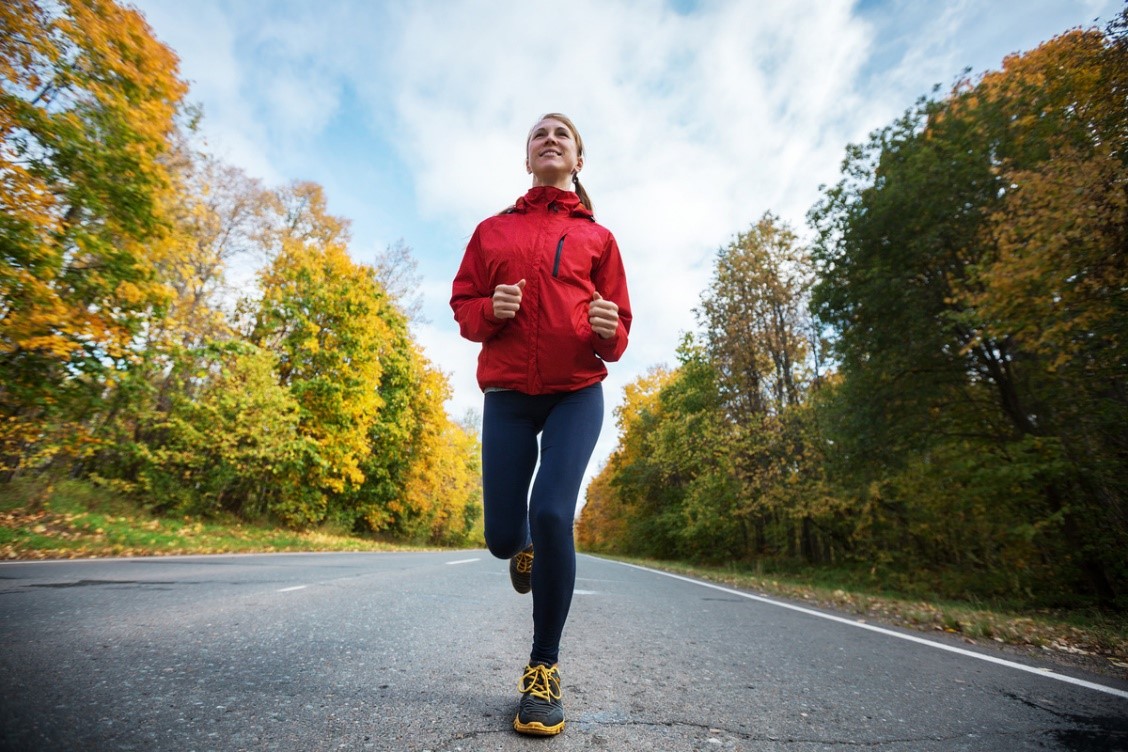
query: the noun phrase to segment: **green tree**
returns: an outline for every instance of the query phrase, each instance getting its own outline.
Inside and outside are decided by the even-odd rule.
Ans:
[[[176,56],[154,38],[141,16],[108,0],[64,0],[54,3],[14,0],[0,8],[0,353],[0,467],[6,470],[38,465],[60,451],[81,453],[90,439],[90,417],[100,410],[105,393],[136,359],[134,340],[146,324],[161,316],[170,294],[154,267],[150,244],[167,230],[163,201],[172,187],[164,158],[185,86],[178,77]]]
[[[173,429],[185,423],[187,406],[208,397],[217,380],[231,367],[232,348],[238,349],[240,338],[233,315],[237,296],[227,281],[231,264],[262,256],[257,237],[273,197],[244,174],[191,147],[192,123],[188,123],[166,155],[175,190],[164,198],[169,229],[148,244],[155,272],[171,293],[161,317],[150,317],[133,345],[136,358],[114,389],[106,392],[95,433],[99,437],[97,453],[86,458],[81,467],[125,491],[132,490],[149,504],[166,507],[168,493],[146,498],[152,477],[167,477],[164,467],[169,441],[178,445],[178,456],[186,460],[182,437]],[[242,504],[215,498],[211,483],[184,484],[175,506],[211,511],[222,506],[238,511]]]
[[[217,364],[196,389],[180,387],[172,392],[172,404],[149,436],[159,436],[161,441],[135,445],[141,460],[137,487],[149,508],[203,516],[226,512],[258,519],[308,497],[311,492],[303,487],[304,470],[315,449],[311,440],[300,434],[300,408],[290,392],[276,381],[276,356],[264,350],[238,343],[219,348],[211,347],[209,355],[198,358]],[[176,372],[175,381],[201,381],[197,374]]]
[[[778,414],[799,401],[809,376],[805,373],[808,357],[808,333],[811,329],[807,309],[807,292],[811,283],[811,265],[793,230],[768,212],[749,231],[740,234],[728,245],[717,252],[709,287],[703,292],[697,313],[711,360],[715,366],[726,405],[735,422],[741,423],[765,414]]]
[[[619,432],[618,446],[593,482],[596,486],[610,485],[610,492],[602,496],[589,496],[580,516],[579,524],[582,529],[597,519],[612,523],[620,532],[608,545],[618,552],[672,559],[677,550],[676,531],[681,489],[662,482],[667,470],[649,455],[648,436],[660,420],[658,399],[662,387],[675,376],[665,369],[656,368],[625,387],[622,403],[614,410]]]
[[[691,336],[686,336],[678,350],[679,366],[673,377],[659,392],[655,424],[648,428],[645,438],[646,462],[655,466],[655,476],[669,491],[669,505],[655,511],[665,533],[673,542],[672,552],[683,558],[711,563],[741,559],[747,555],[749,538],[748,520],[742,513],[742,499],[736,447],[737,429],[727,412],[716,369],[706,350]]]
[[[811,263],[793,231],[768,212],[752,228],[718,251],[709,288],[703,294],[697,317],[704,330],[707,357],[715,369],[725,417],[729,426],[730,459],[739,482],[736,493],[739,498],[732,512],[744,527],[743,556],[798,556],[800,550],[813,551],[813,528],[809,517],[795,518],[795,510],[808,508],[797,493],[797,481],[809,470],[800,460],[806,455],[805,434],[796,418],[815,377],[814,365],[818,342],[811,343],[813,328],[808,311],[808,294],[813,275]],[[801,545],[795,546],[797,527]]]
[[[625,388],[623,403],[616,409],[620,444],[593,481],[578,523],[580,544],[602,550],[664,558],[681,558],[715,562],[741,556],[744,526],[734,511],[738,505],[738,487],[731,465],[728,439],[732,428],[723,416],[714,371],[691,336],[685,339],[679,349],[680,367],[676,370],[655,369]]]
[[[1088,456],[1101,429],[1126,418],[1116,379],[1116,311],[1124,245],[1122,201],[1124,125],[1123,88],[1112,71],[1123,67],[1123,46],[1096,31],[1067,33],[1026,54],[1009,57],[1002,70],[960,83],[946,100],[925,102],[848,154],[843,179],[810,214],[820,234],[814,303],[822,321],[834,330],[843,379],[827,415],[835,444],[834,475],[846,482],[858,504],[860,550],[901,570],[915,566],[976,568],[982,573],[1018,572],[1023,584],[1051,597],[1082,584],[1107,604],[1126,580],[1115,554],[1128,540],[1114,477],[1124,475],[1115,448]],[[1014,586],[1014,577],[1003,577],[997,590]]]
[[[445,376],[429,363],[409,336],[405,318],[394,306],[385,310],[393,341],[384,357],[379,393],[384,405],[369,431],[370,452],[360,465],[366,479],[351,495],[359,518],[368,530],[403,540],[441,544],[464,541],[481,513],[479,470],[480,462],[476,439],[449,419],[443,404],[451,392]]]

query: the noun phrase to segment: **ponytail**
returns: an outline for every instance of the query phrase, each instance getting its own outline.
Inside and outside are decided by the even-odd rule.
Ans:
[[[573,173],[572,180],[576,192],[581,202],[588,211],[594,214],[593,206],[590,198],[586,190],[581,184],[578,177],[578,173]]]

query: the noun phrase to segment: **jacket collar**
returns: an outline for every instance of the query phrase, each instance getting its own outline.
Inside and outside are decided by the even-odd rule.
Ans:
[[[571,191],[565,191],[552,186],[534,186],[522,197],[518,199],[513,210],[519,213],[526,213],[532,211],[566,211],[572,216],[582,217],[592,219],[594,215],[584,207],[576,193]]]

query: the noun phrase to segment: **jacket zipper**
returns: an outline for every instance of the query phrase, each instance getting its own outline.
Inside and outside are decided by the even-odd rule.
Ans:
[[[558,277],[559,266],[561,260],[564,243],[567,233],[565,233],[559,240],[557,245],[555,257],[552,274],[554,278]]]

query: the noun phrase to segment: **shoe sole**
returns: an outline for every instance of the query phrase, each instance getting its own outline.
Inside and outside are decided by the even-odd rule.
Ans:
[[[520,584],[514,579],[511,573],[511,584],[514,590],[519,594],[523,595],[531,592],[531,581],[527,585],[523,584]]]
[[[551,736],[556,735],[563,731],[565,724],[565,720],[552,726],[546,726],[539,722],[521,723],[519,716],[514,719],[513,725],[516,732],[524,734],[538,736]]]
[[[532,590],[531,573],[531,563],[529,571],[523,572],[517,571],[515,562],[516,557],[510,560],[509,571],[512,586],[517,593],[523,595],[528,593]],[[518,556],[523,555],[524,551],[518,554]]]

